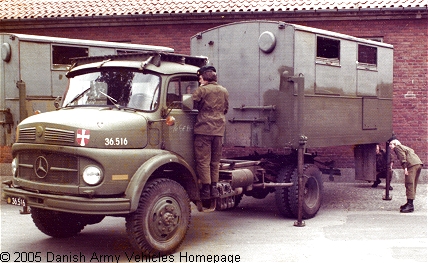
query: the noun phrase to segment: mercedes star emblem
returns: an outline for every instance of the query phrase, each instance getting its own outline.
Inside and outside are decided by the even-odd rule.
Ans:
[[[37,177],[41,178],[45,178],[47,176],[49,169],[48,162],[46,158],[42,156],[38,156],[35,162],[34,171]]]

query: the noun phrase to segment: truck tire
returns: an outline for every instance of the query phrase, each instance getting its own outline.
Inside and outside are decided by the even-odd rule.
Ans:
[[[276,204],[279,211],[283,216],[290,218],[294,217],[294,214],[293,214],[291,209],[289,199],[290,189],[289,187],[286,187],[282,188],[276,188],[275,195]],[[282,168],[279,172],[277,179],[278,184],[279,183],[290,183],[291,181],[291,176],[295,168],[292,166],[289,166]]]
[[[170,179],[160,178],[148,183],[145,187],[140,197],[137,210],[131,214],[126,219],[126,227],[130,242],[135,249],[146,255],[155,256],[160,256],[172,254],[182,243],[189,227],[191,214],[189,196],[183,187],[178,183]]]
[[[303,174],[303,183],[305,186],[303,200],[302,218],[307,219],[312,218],[316,215],[320,208],[322,203],[322,192],[323,186],[320,169],[316,165],[310,164],[305,164]],[[286,188],[278,188],[276,192],[276,200],[279,211],[285,216],[288,217],[297,218],[298,214],[298,172],[296,167],[291,173],[287,170],[283,172],[284,176],[280,176],[277,178],[283,178],[284,182],[293,182],[293,186]]]
[[[74,236],[80,232],[86,225],[85,218],[77,214],[68,213],[62,212],[43,209],[39,208],[31,207],[31,214],[33,221],[39,230],[45,234],[55,238],[64,238]]]

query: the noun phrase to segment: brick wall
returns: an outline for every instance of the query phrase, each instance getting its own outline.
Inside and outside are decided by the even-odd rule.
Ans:
[[[12,161],[11,148],[12,147],[6,146],[0,146],[0,163],[10,163]]]
[[[428,164],[428,126],[427,109],[428,103],[427,99],[428,91],[427,82],[428,76],[427,37],[427,24],[425,19],[408,19],[404,20],[369,20],[330,21],[326,20],[309,22],[293,22],[295,23],[328,30],[360,37],[381,37],[387,43],[394,45],[394,72],[393,129],[399,140],[404,144],[414,149],[421,158],[423,162]],[[110,41],[115,41],[144,44],[166,46],[174,48],[177,53],[190,54],[190,37],[200,32],[220,24],[209,23],[203,24],[182,24],[178,22],[174,24],[143,26],[90,27],[35,29],[22,30],[14,32],[31,34]],[[338,167],[353,167],[353,153],[350,146],[321,149],[317,149],[318,153],[325,158],[331,158],[337,160]],[[228,151],[236,152],[236,149],[229,149]],[[287,21],[287,18],[275,20]],[[242,16],[239,20],[246,20]]]

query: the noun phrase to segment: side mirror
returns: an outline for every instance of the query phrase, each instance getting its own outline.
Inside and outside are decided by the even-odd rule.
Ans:
[[[194,106],[194,102],[192,98],[192,94],[183,94],[182,97],[182,110],[189,111],[193,110]]]

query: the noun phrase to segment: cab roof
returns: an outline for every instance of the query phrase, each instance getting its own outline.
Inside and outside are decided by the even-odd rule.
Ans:
[[[68,77],[72,77],[79,71],[89,69],[107,67],[111,68],[116,67],[125,67],[143,70],[145,69],[165,74],[180,73],[187,73],[192,72],[196,73],[195,67],[198,68],[206,65],[208,61],[207,57],[198,57],[179,54],[159,52],[152,52],[142,52],[117,55],[111,55],[87,57],[76,58],[72,59],[72,65],[67,75]]]

